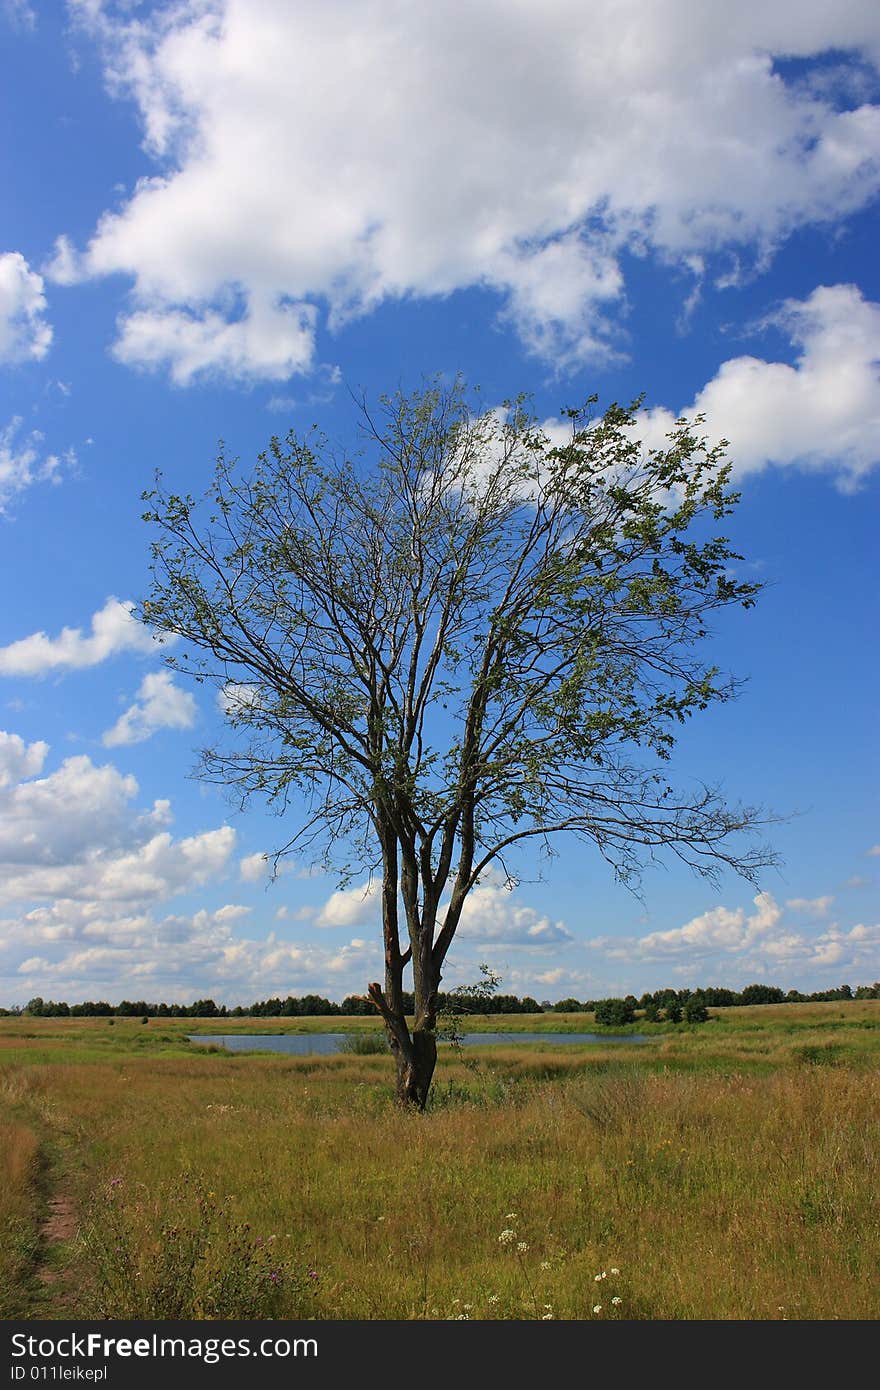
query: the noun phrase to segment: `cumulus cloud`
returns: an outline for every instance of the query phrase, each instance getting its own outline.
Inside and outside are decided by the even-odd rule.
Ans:
[[[0,363],[18,363],[31,360],[41,361],[47,354],[52,341],[52,329],[44,316],[46,304],[43,278],[30,268],[24,256],[17,252],[0,253]]]
[[[142,310],[123,319],[119,337],[114,347],[114,356],[124,364],[147,368],[168,367],[173,382],[184,387],[199,375],[209,373],[244,380],[285,380],[311,366],[316,312],[313,306],[260,302],[251,294],[241,317],[231,322],[216,311]]]
[[[520,901],[515,892],[511,892],[501,874],[490,870],[470,893],[463,907],[458,934],[464,940],[532,947],[554,946],[574,940],[572,935],[560,920],[556,922]]]
[[[712,909],[692,919],[682,927],[663,932],[651,933],[640,939],[638,945],[640,953],[645,954],[714,949],[741,949],[751,944],[762,934],[767,932],[779,922],[782,912],[770,894],[761,892],[754,898],[755,912],[747,916],[742,908],[732,911],[722,907]]]
[[[382,880],[372,879],[357,888],[333,891],[315,918],[316,926],[329,928],[348,927],[380,920]]]
[[[43,435],[38,431],[32,431],[23,438],[20,437],[21,417],[14,417],[0,433],[0,516],[4,513],[13,497],[38,482],[60,483],[62,464],[73,465],[76,461],[75,451],[68,449],[62,457],[54,453],[46,453],[43,447]]]
[[[92,617],[90,634],[84,635],[82,629],[65,627],[57,637],[51,639],[43,630],[0,648],[0,676],[40,676],[54,670],[77,669],[92,667],[121,652],[128,651],[143,655],[155,655],[161,642],[142,624],[132,617],[133,601],[119,601],[112,595]]]
[[[681,927],[625,939],[597,938],[587,944],[596,952],[631,967],[661,964],[675,973],[708,982],[707,970],[717,968],[728,982],[733,971],[742,981],[771,973],[774,978],[784,966],[787,978],[815,978],[815,972],[830,966],[854,973],[875,971],[877,946],[880,942],[880,926],[860,923],[846,930],[834,921],[820,932],[803,929],[803,919],[824,917],[834,899],[829,895],[813,899],[790,899],[783,910],[768,892],[755,896],[753,913],[719,906],[695,917]],[[789,925],[787,913],[801,919],[800,925]]]
[[[27,745],[19,735],[0,731],[0,789],[35,775],[41,771],[50,746],[45,741],[37,741]]]
[[[107,0],[75,0],[75,10],[100,43],[111,89],[135,101],[157,173],[140,181],[120,211],[107,211],[81,253],[63,238],[48,273],[61,282],[122,273],[133,285],[133,304],[120,323],[116,354],[129,363],[165,368],[182,384],[209,373],[277,380],[311,365],[319,306],[331,329],[393,297],[442,295],[474,285],[494,290],[527,347],[558,362],[608,355],[615,343],[607,311],[623,304],[622,252],[626,249],[691,268],[730,251],[761,259],[799,225],[839,219],[869,203],[880,187],[880,112],[867,95],[880,50],[880,23],[873,0],[795,0],[723,10],[682,0],[615,0],[600,7],[582,0],[454,0],[442,6],[366,6],[347,0],[289,5],[283,0],[175,0],[146,14]],[[834,87],[782,77],[773,56],[809,59],[832,49],[840,55]]]
[[[197,706],[193,695],[175,686],[172,672],[160,671],[145,675],[138,691],[137,699],[102,736],[102,742],[107,747],[131,745],[145,741],[161,728],[185,729],[192,727],[197,717]]]
[[[880,459],[880,304],[865,300],[855,285],[819,286],[806,301],[789,300],[772,321],[786,332],[798,353],[794,365],[744,355],[724,362],[715,376],[680,413],[706,415],[705,431],[712,439],[727,438],[737,478],[773,465],[829,470],[837,474],[845,486],[854,486]],[[661,408],[642,412],[642,441],[649,447],[661,446],[675,419],[671,411]]]
[[[235,844],[235,831],[228,825],[177,840],[158,827],[168,822],[168,802],[157,801],[150,812],[138,812],[132,805],[138,791],[137,781],[109,764],[97,767],[86,755],[68,758],[46,777],[23,781],[0,788],[0,902],[60,900],[97,903],[146,903],[207,883],[224,869]],[[12,750],[18,761],[35,763],[42,757],[40,745],[31,745],[31,751]]]
[[[382,957],[375,944],[356,938],[335,949],[264,938],[237,937],[233,931],[234,918],[225,908],[217,912],[163,918],[159,922],[130,923],[130,934],[115,930],[94,943],[58,939],[47,943],[46,949],[26,954],[5,976],[0,965],[0,979],[25,996],[36,991],[70,999],[103,997],[115,1002],[124,997],[185,1002],[208,995],[223,1003],[241,1003],[273,995],[323,993],[330,989],[335,996],[362,990],[367,979],[375,977]],[[174,950],[145,951],[159,944]]]
[[[138,783],[109,764],[98,767],[86,756],[69,758],[47,776],[39,776],[46,753],[44,744],[25,745],[11,736],[0,742],[0,766],[8,775],[0,779],[0,906],[13,914],[0,919],[0,980],[43,978],[44,986],[67,980],[75,998],[81,985],[112,985],[117,999],[120,980],[130,982],[143,977],[173,979],[188,966],[194,971],[188,994],[199,985],[197,966],[202,954],[220,960],[234,929],[252,910],[247,906],[230,902],[214,910],[202,907],[188,915],[161,916],[161,906],[170,898],[215,888],[226,872],[235,847],[235,830],[225,825],[176,839],[164,827],[170,818],[168,802],[161,799],[145,810],[138,808]]]
[[[243,857],[239,860],[239,875],[242,880],[248,882],[259,882],[268,876],[269,872],[267,854],[258,852],[251,855]]]

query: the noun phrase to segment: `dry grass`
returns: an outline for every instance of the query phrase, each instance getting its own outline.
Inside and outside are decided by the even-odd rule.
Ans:
[[[37,1136],[32,1128],[13,1119],[1,1119],[0,1124],[0,1318],[15,1317],[21,1310],[33,1269],[39,1242],[39,1199],[37,1187],[39,1160],[39,1148]]]
[[[183,1285],[207,1289],[189,1315],[211,1315],[211,1269],[237,1267],[242,1297],[252,1298],[256,1251],[268,1246],[283,1278],[270,1288],[272,1315],[348,1319],[411,1318],[876,1319],[880,1313],[880,1220],[876,1200],[880,1146],[879,1007],[797,1006],[775,1018],[763,1007],[692,1032],[668,1033],[646,1047],[510,1048],[441,1061],[433,1110],[425,1116],[402,1114],[389,1100],[389,1061],[382,1057],[281,1058],[151,1052],[117,1037],[117,1055],[81,1051],[88,1060],[17,1065],[5,1080],[75,1158],[80,1209],[91,1213],[87,1247],[80,1250],[78,1317],[126,1316],[123,1290],[154,1279],[157,1262]],[[177,1257],[209,1225],[211,1242],[198,1267]],[[26,1190],[26,1136],[7,1146]]]

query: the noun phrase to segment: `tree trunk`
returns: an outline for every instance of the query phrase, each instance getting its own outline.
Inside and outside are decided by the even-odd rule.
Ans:
[[[437,1045],[434,1031],[426,1029],[414,1029],[412,1034],[411,1049],[407,1056],[401,1048],[395,1050],[397,1073],[396,1096],[401,1105],[424,1111],[426,1106],[437,1058]]]

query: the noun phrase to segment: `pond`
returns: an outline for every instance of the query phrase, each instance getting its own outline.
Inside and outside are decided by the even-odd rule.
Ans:
[[[314,1055],[329,1055],[338,1052],[349,1034],[338,1033],[284,1034],[263,1035],[238,1033],[229,1035],[196,1034],[188,1035],[190,1041],[205,1045],[212,1044],[237,1052],[256,1051],[275,1051],[297,1056]],[[643,1035],[611,1035],[587,1033],[558,1033],[487,1032],[464,1034],[461,1040],[464,1045],[546,1044],[550,1045],[581,1044],[637,1043],[649,1040]]]

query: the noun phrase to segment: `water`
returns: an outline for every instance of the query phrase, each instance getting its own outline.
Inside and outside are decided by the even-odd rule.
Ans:
[[[237,1033],[232,1035],[188,1034],[189,1040],[197,1043],[218,1045],[235,1052],[259,1051],[274,1051],[296,1056],[315,1055],[330,1055],[338,1052],[348,1034],[335,1033],[283,1034],[264,1035]],[[590,1033],[555,1033],[487,1032],[464,1034],[461,1040],[464,1045],[499,1045],[535,1043],[555,1045],[576,1044],[631,1043],[648,1041],[644,1035],[602,1035]]]

